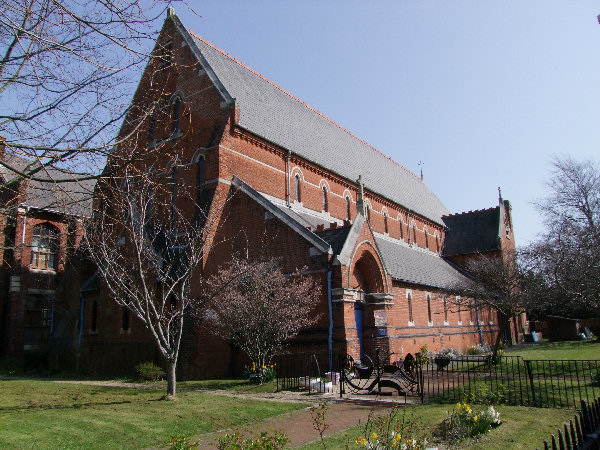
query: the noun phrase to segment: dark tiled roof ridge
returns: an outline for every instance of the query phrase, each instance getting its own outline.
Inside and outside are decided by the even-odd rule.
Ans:
[[[192,31],[188,29],[187,31],[193,36],[231,60],[240,66],[257,76],[291,98],[328,121],[346,133],[389,160],[419,180],[421,180],[420,177],[398,162],[375,147],[359,137],[332,119],[315,108],[311,106],[277,84],[244,63]]]
[[[467,215],[480,213],[487,212],[495,210],[500,207],[496,206],[491,207],[482,209],[465,211],[458,213],[454,213],[442,216],[442,218],[463,216]]]

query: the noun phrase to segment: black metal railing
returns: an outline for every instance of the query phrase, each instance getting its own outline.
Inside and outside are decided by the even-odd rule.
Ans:
[[[318,392],[330,392],[339,381],[339,356],[332,355],[330,365],[330,358],[328,352],[305,352],[301,353],[283,354],[277,355],[274,359],[276,374],[276,386],[277,390],[295,390],[306,389],[309,393]]]
[[[544,450],[553,449],[551,450],[566,449],[570,450],[579,449],[600,449],[600,396],[593,401],[589,403],[583,400],[581,402],[581,409],[569,423],[563,425],[563,429],[559,428],[556,435],[551,435],[550,442],[544,441]]]
[[[591,402],[600,395],[600,360],[527,360],[517,356],[498,356],[494,359],[490,355],[449,357],[434,355],[427,358],[417,358],[420,364],[414,373],[404,366],[400,372],[401,380],[413,379],[417,386],[402,385],[398,391],[409,396],[420,396],[421,402],[436,401],[447,402],[470,401],[474,403],[495,403],[544,407],[578,407],[581,401]],[[334,387],[338,378],[343,384],[348,355],[332,355],[331,361],[328,352],[309,352],[279,355],[275,358],[277,390],[305,389],[311,392],[323,392],[332,387],[326,382],[333,381]],[[381,378],[389,382],[399,377],[398,373],[388,376],[385,367],[389,362],[376,353],[373,358],[364,358],[376,366],[368,378]],[[343,394],[347,391],[343,386],[337,391]],[[357,378],[348,378],[358,385]]]
[[[419,379],[421,396],[423,400],[435,399],[443,401],[462,401],[469,398],[473,401],[493,401],[499,403],[548,407],[576,407],[581,400],[592,401],[600,394],[600,360],[526,360],[518,356],[469,356],[448,358],[439,355],[428,358],[421,366]]]

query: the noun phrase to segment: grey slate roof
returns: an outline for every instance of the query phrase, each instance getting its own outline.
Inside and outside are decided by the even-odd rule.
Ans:
[[[291,213],[291,209],[274,203],[236,176],[232,178],[232,185],[244,193],[280,220],[285,223],[307,240],[312,243],[315,248],[325,253],[329,253],[331,249],[330,245],[324,240],[307,229],[305,225],[299,222]]]
[[[375,240],[382,256],[387,270],[392,277],[397,280],[406,282],[439,288],[450,288],[455,284],[465,278],[453,265],[444,259],[432,253],[415,249],[411,247],[380,237],[376,235]]]
[[[92,198],[96,181],[93,179],[89,180],[55,183],[53,179],[68,179],[69,173],[50,167],[48,167],[36,174],[36,177],[48,179],[48,181],[28,181],[25,200],[21,205],[74,216],[90,216],[92,209]],[[8,165],[21,171],[27,167],[34,167],[36,162],[11,155],[6,155],[5,160]],[[0,162],[0,174],[6,182],[16,179],[17,175]]]
[[[500,207],[493,208],[466,213],[446,216],[443,219],[448,228],[444,242],[443,253],[444,256],[450,256],[482,252],[495,251],[499,249],[498,237],[500,230]]]
[[[329,170],[354,183],[361,174],[367,189],[393,201],[439,224],[443,224],[441,217],[449,212],[443,204],[418,177],[317,111],[202,39],[190,33],[176,20],[182,32],[190,37],[204,59],[203,64],[207,64],[239,109],[239,126],[320,166]]]
[[[413,248],[389,238],[385,238],[375,233],[375,240],[384,262],[385,268],[394,279],[405,282],[438,288],[450,288],[464,277],[458,269],[444,258],[430,252]],[[296,222],[302,227],[312,227],[312,233],[330,245],[334,256],[341,257],[340,253],[347,239],[352,239],[351,232],[351,227],[342,227],[334,229],[329,228],[331,221],[298,209],[274,202],[252,189],[261,200],[271,204],[271,208],[281,211],[287,218]],[[354,225],[361,227],[364,220],[361,216],[357,216]],[[324,225],[327,229],[320,231],[314,231],[318,225]],[[343,261],[345,265],[350,261]],[[235,186],[240,182],[236,181]]]
[[[315,232],[319,237],[325,241],[330,245],[332,249],[333,255],[338,255],[342,249],[350,231],[350,226],[340,228],[332,229],[328,229],[321,231]]]

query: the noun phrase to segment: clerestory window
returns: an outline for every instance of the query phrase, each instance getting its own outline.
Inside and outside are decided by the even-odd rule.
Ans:
[[[297,202],[301,202],[301,190],[300,177],[297,173],[295,176],[295,201]]]

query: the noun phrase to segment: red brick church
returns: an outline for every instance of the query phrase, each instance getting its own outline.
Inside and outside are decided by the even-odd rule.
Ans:
[[[515,247],[509,201],[500,200],[495,208],[453,215],[419,177],[315,109],[184,27],[173,13],[167,19],[154,50],[159,57],[150,62],[134,97],[134,105],[158,103],[163,116],[135,117],[134,107],[121,133],[136,127],[145,132],[135,145],[148,148],[163,145],[164,166],[177,167],[177,179],[196,185],[194,201],[208,203],[209,213],[226,216],[215,237],[226,242],[204,255],[204,272],[210,273],[241,249],[252,258],[264,256],[281,258],[286,271],[304,267],[322,285],[322,295],[314,300],[322,317],[317,325],[301,333],[290,346],[291,350],[318,350],[357,355],[381,347],[401,357],[427,344],[432,351],[447,347],[463,349],[482,340],[490,342],[497,331],[497,318],[491,310],[477,310],[466,300],[451,298],[447,289],[463,275],[459,267],[472,254],[501,252]],[[81,365],[91,370],[114,370],[156,357],[144,328],[103,296],[101,285],[94,277],[81,287],[84,315],[81,340]],[[182,377],[214,377],[235,373],[241,355],[205,330],[189,325],[185,332],[179,367]],[[226,193],[235,193],[227,204],[219,203]],[[185,209],[186,198],[176,198],[177,205]]]

